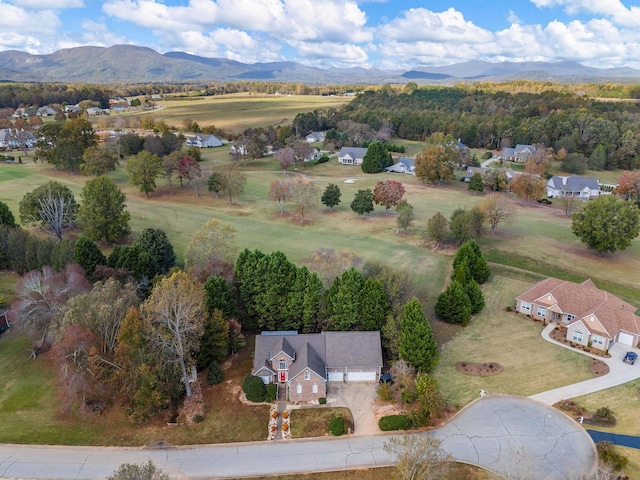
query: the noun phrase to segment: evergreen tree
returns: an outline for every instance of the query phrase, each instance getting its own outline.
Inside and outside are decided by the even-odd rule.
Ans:
[[[106,264],[106,259],[102,252],[94,241],[84,236],[80,236],[75,245],[75,262],[82,267],[89,279],[97,266]]]
[[[6,225],[10,227],[17,227],[15,220],[15,218],[13,214],[6,203],[0,201],[0,225]]]
[[[198,368],[202,370],[208,366],[214,361],[221,362],[227,359],[229,348],[229,326],[223,315],[222,311],[215,309],[206,321],[204,327],[204,333],[201,339],[197,357],[197,362]]]
[[[404,305],[400,323],[401,330],[398,349],[400,358],[410,363],[415,367],[417,372],[422,372],[426,373],[433,369],[438,361],[438,349],[430,326],[425,317],[422,305],[415,297]]]
[[[366,154],[363,158],[363,162],[361,166],[363,173],[377,173],[381,171],[392,164],[390,155],[382,143],[383,142],[375,141],[369,144]]]
[[[82,189],[81,196],[82,201],[79,212],[79,219],[83,227],[84,234],[94,240],[104,239],[108,242],[113,242],[118,239],[125,237],[130,231],[129,225],[130,215],[126,210],[126,197],[113,181],[103,176],[101,176],[87,181]]]
[[[168,273],[171,268],[175,265],[176,257],[173,247],[166,234],[163,230],[152,228],[146,228],[135,240],[134,245],[137,245],[154,259],[158,266],[159,273],[164,274]]]
[[[361,189],[356,192],[354,199],[351,204],[351,209],[356,213],[361,216],[369,213],[374,211],[373,198],[373,193],[371,189]]]
[[[469,298],[471,306],[471,314],[477,314],[483,309],[485,305],[485,301],[483,293],[476,281],[472,279],[471,281],[464,285],[465,292]]]
[[[238,312],[236,299],[231,289],[225,279],[221,277],[211,276],[204,282],[205,296],[205,304],[208,315],[212,315],[215,309],[222,311],[224,318],[228,320],[233,317],[237,316]]]
[[[323,287],[322,281],[318,275],[314,272],[310,272],[307,278],[303,303],[302,328],[303,333],[313,333],[319,330],[318,322],[321,305],[321,299]]]
[[[330,208],[330,212],[334,210],[332,209],[340,203],[341,192],[339,186],[331,183],[330,182],[325,189],[321,197],[321,203]]]
[[[367,278],[364,283],[361,293],[360,313],[359,324],[360,330],[369,331],[377,331],[381,330],[385,323],[387,314],[390,308],[384,286],[381,281]]]
[[[477,173],[474,173],[469,182],[468,189],[470,191],[479,192],[483,192],[484,190],[484,182],[481,174],[476,172]]]
[[[435,307],[435,313],[444,320],[450,323],[460,323],[464,326],[466,326],[471,316],[472,309],[470,300],[465,290],[464,286],[454,279],[449,285],[446,290],[439,295]]]
[[[351,331],[358,322],[360,314],[361,293],[365,280],[361,273],[354,268],[351,268],[335,279],[332,285],[327,292],[326,297],[327,314],[328,320],[327,329],[332,330]]]
[[[454,270],[457,268],[458,264],[465,260],[473,277],[477,283],[481,284],[486,282],[489,278],[490,274],[490,270],[483,254],[477,242],[473,239],[466,242],[459,248],[453,261],[453,266]]]

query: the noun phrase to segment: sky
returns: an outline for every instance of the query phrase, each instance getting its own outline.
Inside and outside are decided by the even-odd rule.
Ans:
[[[589,66],[605,68],[626,66],[640,69],[640,0],[636,4],[619,0],[466,0],[459,1],[419,0],[0,0],[0,50],[20,50],[35,54],[46,54],[61,49],[87,45],[102,46],[129,44],[149,47],[161,53],[181,51],[206,57],[226,58],[247,63],[279,61],[293,61],[318,68],[358,66],[366,68],[401,69],[446,65],[472,60],[499,61],[577,61]]]

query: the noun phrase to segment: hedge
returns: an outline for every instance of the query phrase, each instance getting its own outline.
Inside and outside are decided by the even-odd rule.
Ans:
[[[333,417],[330,422],[329,425],[329,432],[334,436],[340,436],[344,434],[344,421],[342,417],[338,416],[339,417]]]
[[[243,381],[242,389],[246,396],[248,401],[257,402],[264,402],[265,398],[266,391],[265,386],[261,378],[253,375],[252,374],[248,374]]]
[[[406,430],[411,428],[412,424],[411,419],[406,415],[391,415],[389,416],[385,416],[380,419],[378,424],[381,431],[385,431]]]

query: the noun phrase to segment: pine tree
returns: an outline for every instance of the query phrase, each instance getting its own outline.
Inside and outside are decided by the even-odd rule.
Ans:
[[[367,278],[364,283],[361,293],[360,315],[359,322],[360,330],[369,331],[377,331],[381,330],[385,323],[387,313],[389,309],[389,304],[383,284],[378,280]]]
[[[391,156],[382,143],[383,142],[375,141],[369,144],[361,166],[363,173],[378,173],[391,164]]]
[[[197,364],[199,369],[202,370],[209,366],[214,361],[221,362],[226,360],[229,350],[229,324],[225,319],[222,311],[216,309],[205,322],[204,333],[201,339],[197,357]]]
[[[224,278],[220,277],[212,276],[205,281],[204,287],[206,296],[205,301],[207,313],[212,316],[214,310],[218,309],[223,312],[224,318],[228,320],[233,317],[237,316],[238,312],[236,299],[231,289]]]
[[[467,241],[459,248],[453,261],[454,270],[456,269],[457,265],[465,259],[468,263],[469,269],[474,279],[480,284],[485,283],[489,278],[490,274],[490,270],[477,242],[473,239]]]
[[[471,281],[467,283],[464,287],[467,295],[470,301],[471,307],[471,314],[477,314],[483,309],[485,305],[485,301],[483,293],[476,281],[472,279]]]
[[[484,182],[481,174],[479,173],[474,173],[469,182],[468,189],[469,191],[478,192],[483,192],[484,190]]]
[[[450,323],[460,323],[464,326],[466,326],[471,316],[471,302],[463,286],[458,281],[454,280],[449,285],[446,290],[439,295],[435,307],[435,313],[444,320]]]
[[[314,272],[310,272],[308,276],[305,288],[303,304],[302,327],[303,333],[312,333],[318,331],[318,322],[321,304],[321,298],[323,286],[322,281],[318,275]]]
[[[355,269],[351,268],[335,279],[326,296],[327,312],[328,322],[327,329],[332,330],[350,331],[357,324],[360,314],[361,291],[363,287],[365,280],[361,273]]]
[[[433,369],[438,361],[438,349],[430,326],[424,315],[423,307],[417,299],[414,298],[404,305],[400,323],[401,330],[399,344],[399,352],[400,358],[412,364],[416,369],[416,371],[426,373]]]
[[[82,267],[88,277],[91,277],[97,266],[106,264],[106,259],[102,252],[94,241],[84,236],[80,236],[77,241],[75,247],[75,262]]]

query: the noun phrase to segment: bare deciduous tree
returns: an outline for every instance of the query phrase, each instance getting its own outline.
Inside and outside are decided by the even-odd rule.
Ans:
[[[153,290],[151,296],[141,305],[141,316],[152,328],[153,342],[180,366],[187,397],[191,397],[192,393],[187,367],[192,361],[192,352],[197,352],[201,336],[204,331],[204,319],[206,315],[204,288],[201,283],[191,278],[184,272],[177,272],[172,275],[163,279]]]
[[[485,214],[488,220],[492,231],[501,223],[510,224],[516,212],[516,211],[512,201],[503,195],[494,193],[488,195],[481,201],[480,206],[481,209]]]
[[[450,478],[450,470],[454,459],[441,448],[441,441],[430,435],[419,436],[413,435],[406,435],[402,437],[392,437],[384,446],[385,451],[395,456],[397,461],[397,478],[404,480],[445,480]]]

